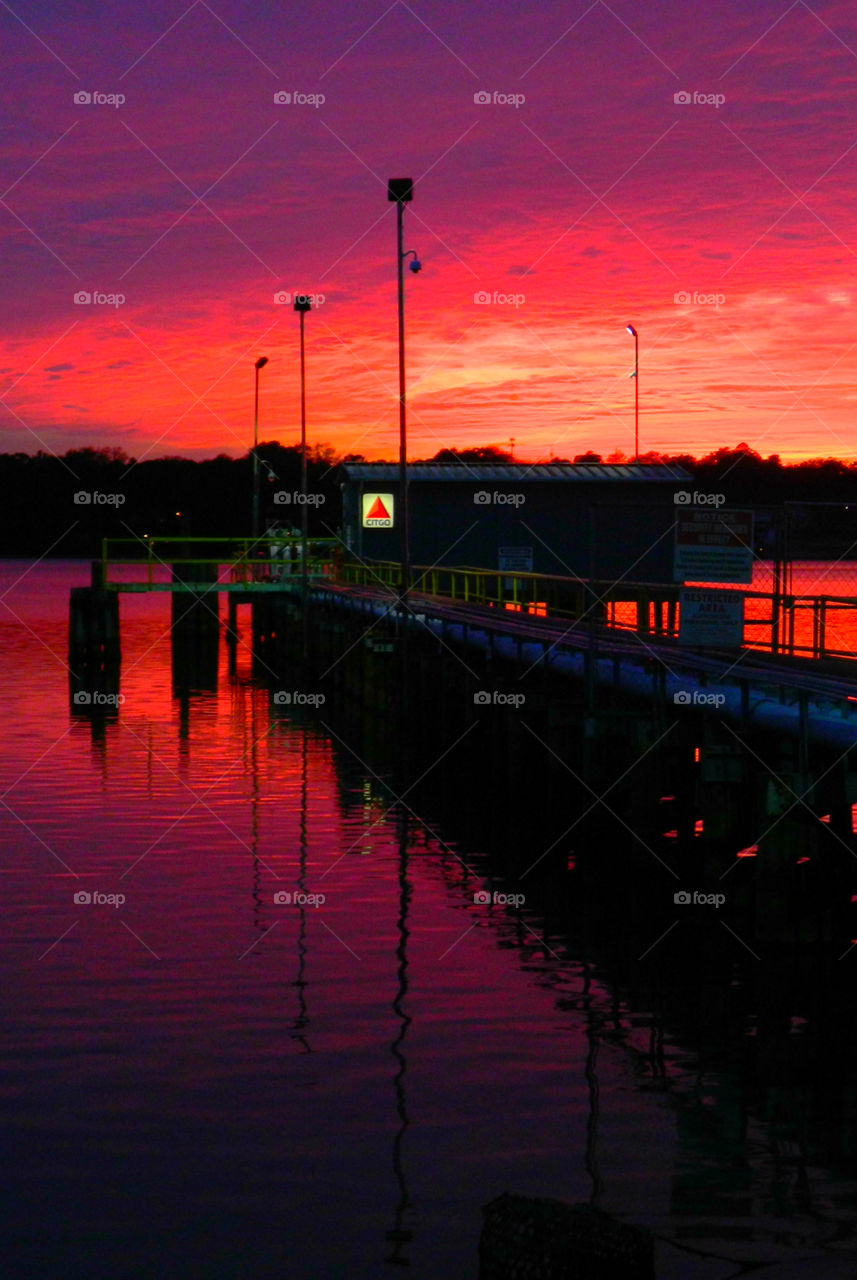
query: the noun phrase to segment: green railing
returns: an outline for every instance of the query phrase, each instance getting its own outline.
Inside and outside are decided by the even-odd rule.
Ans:
[[[589,581],[568,577],[467,567],[413,566],[411,592],[429,597],[632,631],[641,636],[678,639],[680,620],[680,595],[685,585]],[[734,592],[744,597],[744,647],[789,656],[857,660],[857,597],[822,595],[801,596],[755,590],[738,586],[711,584],[719,590]],[[350,585],[400,589],[401,569],[397,562],[345,563],[340,565],[336,580]]]
[[[299,535],[280,535],[251,538],[159,536],[103,539],[100,567],[100,585],[108,589],[137,585],[154,589],[164,585],[164,572],[188,585],[223,581],[224,585],[274,582],[303,578],[302,541]],[[336,539],[308,538],[306,575],[313,580],[334,578],[341,545]],[[120,566],[130,566],[140,570],[140,574],[115,578],[110,572]]]
[[[478,568],[412,565],[412,593],[451,602],[510,610],[543,617],[554,617],[574,623],[632,631],[642,637],[679,639],[681,584],[660,584],[589,581],[569,577]],[[110,589],[167,590],[178,582],[185,587],[219,584],[225,589],[302,580],[301,538],[293,534],[255,538],[140,537],[103,539],[99,584]],[[744,599],[744,647],[788,656],[853,660],[857,657],[857,597],[826,595],[798,596],[727,585],[717,589],[739,593]],[[343,546],[337,539],[307,539],[307,580],[395,591],[401,590],[401,564],[393,561],[359,563],[343,559]],[[121,566],[134,566],[140,573],[115,579],[110,572]]]

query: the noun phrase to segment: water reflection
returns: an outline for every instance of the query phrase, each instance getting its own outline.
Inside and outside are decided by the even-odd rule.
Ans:
[[[251,697],[249,711],[251,800],[250,801],[251,823],[251,846],[253,866],[252,880],[253,920],[254,931],[262,935],[269,930],[264,918],[262,887],[262,861],[259,856],[260,823],[261,819],[260,808],[261,804],[258,754],[259,750],[259,729],[257,721],[256,699]]]
[[[593,995],[591,967],[585,963],[583,973],[583,987],[582,1006],[586,1019],[586,1029],[587,1049],[585,1067],[585,1076],[588,1094],[588,1108],[584,1165],[591,1182],[589,1202],[593,1208],[601,1208],[604,1190],[598,1155],[599,1098],[599,1085],[597,1073],[600,1027],[600,1013]]]
[[[0,1093],[13,1144],[0,1184],[14,1227],[14,1274],[85,1274],[85,1248],[102,1274],[238,1276],[223,1260],[240,1248],[255,1276],[320,1280],[383,1274],[388,1265],[408,1265],[412,1274],[470,1276],[481,1206],[505,1189],[589,1203],[707,1250],[771,1260],[788,1246],[853,1241],[857,1074],[846,1030],[853,1020],[852,956],[817,970],[765,969],[728,937],[715,949],[679,928],[643,962],[638,957],[659,931],[634,896],[610,883],[597,901],[534,890],[521,914],[473,903],[484,883],[506,886],[514,860],[486,848],[508,819],[508,803],[487,768],[466,786],[441,768],[397,805],[399,747],[378,724],[326,707],[324,722],[271,709],[266,690],[238,677],[213,693],[175,697],[158,601],[127,630],[118,718],[65,719],[67,672],[46,675],[26,636],[8,643],[21,678],[0,708],[8,754],[2,765],[4,860],[0,959],[14,978],[0,993],[4,1048]],[[127,921],[164,959],[156,977],[146,951],[128,952],[116,916],[89,912],[69,935],[72,881],[38,841],[42,840],[92,889],[113,889],[115,868],[126,869]],[[324,918],[362,959],[353,961],[302,899],[285,913],[270,908],[280,885],[309,893],[316,868],[330,868]],[[128,1264],[147,1238],[177,1265]],[[614,834],[602,844],[620,866],[623,849]],[[65,625],[63,595],[57,596],[57,635]],[[534,844],[533,827],[514,838]]]
[[[292,1025],[292,1037],[299,1042],[306,1053],[312,1052],[307,1035],[309,1027],[306,968],[307,960],[307,908],[306,904],[307,882],[308,834],[308,802],[309,798],[308,781],[308,729],[303,725],[300,742],[301,768],[298,867],[297,883],[301,896],[298,908],[297,957],[297,971],[294,983],[297,993],[297,1012]]]
[[[406,1218],[411,1206],[406,1177],[403,1149],[405,1136],[409,1123],[406,1102],[405,1079],[407,1067],[404,1045],[411,1018],[405,1011],[404,1004],[408,989],[407,972],[408,968],[407,947],[409,935],[408,915],[412,893],[412,887],[408,878],[409,826],[407,815],[400,813],[399,818],[397,947],[396,951],[398,987],[391,1007],[399,1021],[398,1032],[390,1047],[397,1064],[394,1086],[399,1127],[394,1138],[392,1162],[399,1192],[394,1215],[394,1225],[386,1234],[386,1239],[394,1246],[386,1258],[387,1262],[399,1265],[409,1265],[409,1261],[404,1255],[404,1248],[413,1238],[413,1233],[406,1225]]]

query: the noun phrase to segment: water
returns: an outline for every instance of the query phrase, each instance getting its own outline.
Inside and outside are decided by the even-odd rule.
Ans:
[[[297,1280],[386,1276],[396,1258],[416,1277],[476,1277],[480,1207],[504,1190],[596,1202],[607,1211],[714,1254],[768,1260],[852,1240],[857,1093],[852,1046],[840,1044],[826,1022],[796,1017],[774,1071],[754,1056],[760,994],[740,960],[699,992],[677,959],[652,976],[582,930],[544,939],[540,917],[476,903],[492,850],[460,842],[450,817],[423,806],[417,819],[390,793],[388,769],[365,756],[331,708],[289,718],[251,678],[246,652],[231,682],[222,662],[217,692],[172,697],[167,597],[122,597],[122,708],[102,722],[70,716],[65,662],[68,590],[87,581],[86,565],[58,563],[0,566],[0,636],[7,675],[2,701],[2,1065],[0,1091],[7,1152],[0,1174],[6,1229],[4,1273],[15,1277],[293,1277]],[[693,1275],[694,1256],[659,1253],[663,1274]],[[813,1064],[826,1043],[837,1059],[819,1076]],[[299,904],[274,901],[277,893],[308,895]]]

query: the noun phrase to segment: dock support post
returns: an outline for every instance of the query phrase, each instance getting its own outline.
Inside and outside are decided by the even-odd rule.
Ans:
[[[69,642],[68,646],[70,702],[73,711],[86,714],[95,710],[116,711],[121,656],[118,596],[116,592],[93,587],[71,589],[69,612]]]
[[[219,595],[216,589],[217,565],[172,565],[172,581],[183,589],[173,591],[171,595],[171,636],[173,693],[181,696],[192,689],[214,692],[217,687],[218,647],[220,632],[219,609]],[[204,586],[208,581],[212,584],[210,590]]]

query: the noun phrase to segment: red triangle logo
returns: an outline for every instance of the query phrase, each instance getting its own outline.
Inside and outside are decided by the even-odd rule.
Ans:
[[[390,516],[379,496],[375,501],[366,515],[366,519],[390,519]]]

